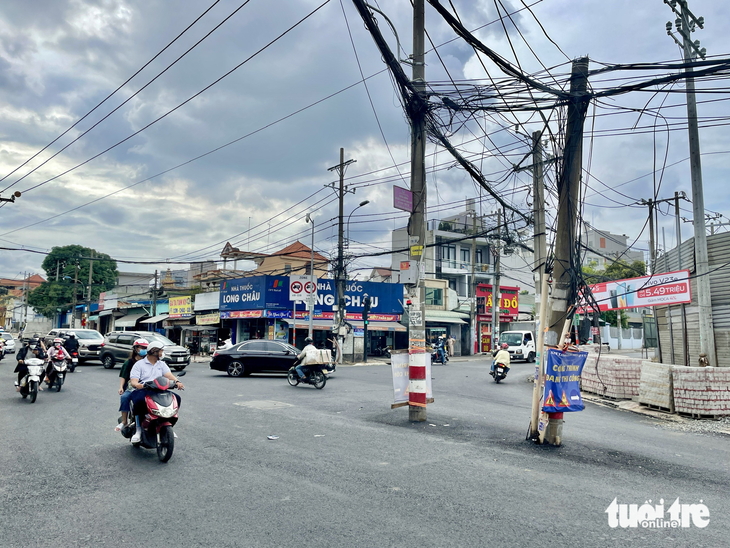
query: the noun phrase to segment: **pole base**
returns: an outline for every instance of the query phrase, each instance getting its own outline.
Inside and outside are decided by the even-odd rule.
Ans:
[[[555,419],[551,418],[548,423],[547,430],[545,438],[545,443],[556,446],[560,446],[561,442],[562,432],[564,421],[563,419]]]
[[[427,420],[427,414],[426,407],[414,406],[409,405],[409,422],[423,422]]]

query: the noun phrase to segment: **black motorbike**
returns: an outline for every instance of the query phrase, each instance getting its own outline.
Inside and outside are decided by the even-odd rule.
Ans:
[[[490,372],[494,379],[495,383],[498,383],[506,378],[508,372],[510,368],[502,363],[495,363],[493,371]]]
[[[59,392],[64,384],[68,368],[67,360],[63,359],[58,360],[56,359],[51,359],[52,368],[48,374],[48,380],[47,385],[51,390],[55,387],[56,391]]]
[[[305,377],[300,379],[295,366],[290,367],[287,376],[288,383],[292,386],[296,386],[301,383],[313,385],[316,389],[322,389],[326,385],[327,379],[325,372],[327,370],[327,366],[323,365],[307,365],[305,369]]]
[[[438,347],[439,346],[432,342],[431,346],[432,350],[431,355],[431,364],[439,363],[445,365],[449,360],[448,354],[444,348],[443,354],[444,358],[443,362],[439,356]]]

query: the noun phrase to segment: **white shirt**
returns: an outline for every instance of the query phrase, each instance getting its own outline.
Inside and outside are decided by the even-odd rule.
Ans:
[[[170,372],[170,369],[164,361],[159,360],[153,365],[146,356],[142,360],[138,360],[133,366],[130,375],[130,379],[138,379],[140,383],[144,383],[148,381],[153,380]]]

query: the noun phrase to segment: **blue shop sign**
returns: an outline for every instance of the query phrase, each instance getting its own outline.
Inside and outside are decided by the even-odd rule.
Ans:
[[[363,282],[349,280],[346,285],[345,296],[347,313],[362,313],[365,294],[371,298],[371,314],[402,314],[403,288],[402,284],[375,282]],[[336,304],[336,285],[333,280],[323,279],[318,282],[317,309],[328,312],[332,311],[332,306]]]
[[[220,311],[253,310],[265,308],[266,286],[266,276],[258,276],[224,281],[221,285],[220,294]]]

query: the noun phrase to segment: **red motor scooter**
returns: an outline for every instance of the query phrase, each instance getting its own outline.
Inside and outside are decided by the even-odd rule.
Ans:
[[[162,462],[167,462],[171,458],[174,448],[174,436],[173,427],[178,419],[178,405],[177,398],[169,391],[177,386],[176,382],[161,376],[153,380],[145,382],[144,386],[149,392],[145,397],[147,412],[144,416],[140,418],[141,442],[132,443],[134,447],[141,447],[157,450],[158,459]],[[123,427],[121,433],[126,438],[132,438],[136,429],[135,419],[130,405],[129,423]],[[183,376],[185,372],[177,373],[178,377]]]

